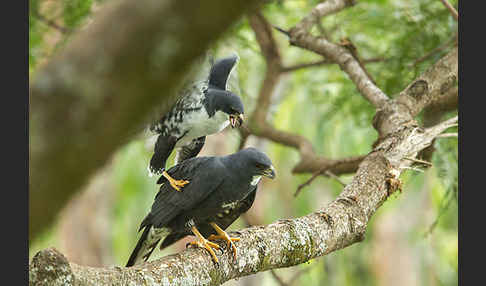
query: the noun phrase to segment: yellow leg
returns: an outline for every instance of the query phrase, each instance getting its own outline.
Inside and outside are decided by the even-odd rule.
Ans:
[[[172,187],[177,191],[181,191],[180,188],[181,188],[188,183],[189,183],[189,181],[183,180],[176,180],[174,179],[164,170],[162,174],[169,182]]]
[[[229,249],[231,247],[233,251],[233,256],[236,261],[237,254],[237,250],[233,242],[239,241],[241,239],[239,238],[232,238],[222,229],[216,224],[217,223],[212,222],[210,224],[216,231],[219,235],[213,235],[209,236],[208,240],[222,239],[226,241]]]
[[[194,234],[198,239],[198,240],[189,243],[192,245],[195,245],[199,247],[204,248],[209,251],[214,261],[217,263],[219,262],[218,258],[217,258],[215,253],[212,248],[218,249],[219,247],[220,246],[207,240],[202,236],[195,226],[194,225],[191,229]]]

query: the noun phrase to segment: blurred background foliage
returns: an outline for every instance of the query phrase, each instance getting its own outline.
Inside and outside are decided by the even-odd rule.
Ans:
[[[432,160],[433,166],[423,171],[407,170],[402,174],[403,192],[388,199],[371,219],[364,241],[326,256],[295,267],[262,273],[226,283],[229,285],[280,285],[274,275],[289,285],[360,285],[458,285],[458,214],[457,210],[458,174],[457,137],[436,140]],[[146,168],[152,152],[150,135],[146,131],[115,153],[110,163],[62,213],[58,222],[32,244],[29,251],[30,257],[44,247],[55,246],[72,261],[95,266],[106,265],[124,265],[137,240],[139,224],[149,209],[158,190],[155,177],[148,177]],[[457,33],[457,23],[439,0],[410,1],[406,0],[368,0],[323,19],[312,31],[337,43],[344,38],[350,39],[357,48],[362,59],[380,58],[365,66],[377,84],[386,94],[393,96],[402,90],[416,77],[448,51]],[[353,84],[337,65],[322,65],[293,71],[283,77],[274,95],[269,119],[276,128],[303,135],[313,142],[316,153],[331,158],[340,158],[368,153],[377,135],[371,124],[375,109],[360,96]],[[278,219],[303,216],[333,200],[342,191],[342,185],[334,179],[320,176],[297,197],[293,197],[296,188],[312,175],[291,175],[291,169],[299,161],[298,153],[293,149],[251,136],[245,146],[255,146],[265,151],[273,160],[278,176],[276,181],[262,181],[255,203],[245,217],[247,222],[254,224],[268,224]],[[30,0],[29,76],[34,77],[37,69],[68,42],[71,35],[88,24],[102,3],[110,0]],[[253,110],[265,70],[265,61],[246,18],[241,18],[210,50],[216,59],[237,52],[241,58],[230,84],[233,90],[238,90],[244,100],[247,116]],[[289,0],[267,1],[261,10],[271,24],[286,29],[293,26],[321,1]],[[201,155],[227,154],[237,150],[241,135],[235,130],[226,130],[221,134],[209,136]],[[321,60],[318,55],[290,45],[284,35],[273,31],[285,66]],[[179,251],[185,247],[186,239],[161,252],[155,252],[152,259]],[[245,227],[245,220],[240,218],[229,229],[234,230]],[[352,175],[340,176],[343,182],[350,182]],[[444,115],[443,119],[456,115],[455,111]],[[457,1],[449,1],[457,8]]]

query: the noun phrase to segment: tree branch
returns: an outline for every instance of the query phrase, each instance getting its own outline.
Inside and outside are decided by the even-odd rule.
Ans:
[[[427,108],[425,108],[423,115],[423,126],[428,127],[432,126],[440,122],[441,118],[448,112],[458,109],[458,87],[453,87],[448,90],[447,93],[440,97],[433,99]],[[434,150],[435,152],[434,144],[431,144],[430,146],[421,151],[418,157],[423,159],[427,161],[431,160]]]
[[[389,134],[391,134],[401,127],[412,124],[417,124],[413,117],[417,115],[426,107],[436,100],[448,95],[448,90],[455,85],[458,77],[458,50],[455,46],[451,51],[428,69],[419,77],[412,82],[392,100],[388,102],[380,109],[376,113],[373,120],[373,125],[379,133],[379,137],[375,145],[381,141]]]
[[[249,128],[255,129],[261,123],[266,122],[266,116],[271,102],[270,100],[274,89],[280,78],[280,72],[282,67],[280,54],[275,40],[272,34],[272,30],[269,23],[259,11],[257,11],[248,15],[249,22],[255,34],[256,39],[265,58],[267,67],[262,87],[260,89],[256,107],[251,117]]]
[[[444,50],[451,44],[455,42],[457,43],[458,38],[458,34],[456,33],[453,37],[446,42],[438,46],[423,56],[417,59],[411,64],[408,66],[412,67],[417,65],[417,64],[422,62],[439,52],[440,52]]]
[[[411,165],[418,152],[430,145],[433,140],[450,127],[457,125],[457,116],[429,128],[421,128],[413,118],[436,98],[443,96],[457,78],[457,48],[440,60],[414,81],[393,100],[379,99],[380,108],[374,118],[373,125],[379,132],[380,138],[371,152],[361,160],[355,176],[336,199],[325,207],[305,216],[292,219],[283,219],[266,226],[255,226],[231,233],[231,236],[238,236],[242,239],[235,243],[238,251],[238,258],[236,262],[225,243],[221,243],[222,254],[218,253],[219,264],[214,264],[211,258],[204,249],[194,248],[187,249],[179,253],[137,265],[130,268],[115,267],[93,268],[70,263],[59,253],[51,249],[44,250],[37,254],[30,265],[29,275],[31,283],[38,281],[46,281],[52,285],[100,285],[117,283],[151,285],[169,284],[174,285],[218,285],[232,279],[268,270],[296,265],[338,250],[363,240],[370,218],[389,196],[401,188],[399,177],[402,171]],[[263,128],[252,126],[261,135],[269,136],[300,150],[304,160],[306,154],[312,154],[312,145],[303,137],[275,130],[264,123]],[[266,94],[261,91],[260,96],[268,96],[263,103],[268,103],[276,81],[268,81]],[[257,118],[265,120],[268,109],[268,104]]]
[[[72,30],[68,28],[58,25],[55,21],[48,19],[38,11],[35,9],[31,9],[30,12],[35,17],[42,22],[48,26],[55,29],[64,34],[66,34],[72,32]]]
[[[281,72],[283,73],[292,72],[300,69],[312,67],[316,67],[324,65],[336,64],[336,63],[325,59],[323,60],[309,63],[297,64],[292,66],[284,67],[282,68]],[[375,63],[385,61],[385,59],[380,57],[376,58],[373,58],[361,60],[364,64],[371,63]]]
[[[446,7],[450,12],[456,21],[458,21],[458,13],[454,7],[446,0],[440,0]]]
[[[117,149],[143,129],[149,116],[161,105],[162,115],[176,99],[175,91],[188,76],[192,63],[203,54],[207,46],[219,36],[250,7],[258,1],[237,1],[209,0],[200,5],[190,1],[165,1],[142,0],[138,1],[116,1],[107,3],[100,10],[91,24],[74,36],[62,53],[52,58],[49,63],[36,72],[30,87],[30,106],[29,119],[30,131],[29,228],[29,242],[51,223],[60,209],[96,169],[102,166]]]
[[[293,173],[302,173],[315,172],[325,168],[336,174],[350,173],[355,172],[362,157],[355,157],[338,160],[332,160],[322,157],[317,156],[313,149],[312,143],[305,137],[276,129],[268,123],[266,119],[270,105],[273,92],[283,72],[280,55],[276,42],[273,37],[271,26],[260,12],[255,12],[248,16],[250,24],[255,33],[257,41],[264,56],[267,64],[265,75],[259,94],[254,112],[250,117],[246,132],[298,150],[302,159],[293,170]],[[329,164],[333,166],[332,169],[328,169]]]
[[[323,2],[319,4],[306,16],[295,26],[295,29],[303,31],[307,31],[321,19],[322,17],[333,14],[347,7],[351,6],[355,4],[355,0],[329,0]]]
[[[271,273],[274,278],[280,286],[290,286],[282,280],[276,273],[273,269],[269,271],[271,272]]]
[[[327,1],[318,5],[309,15],[289,30],[289,38],[290,44],[309,50],[321,55],[330,60],[338,64],[344,72],[346,72],[364,98],[366,99],[376,107],[381,107],[389,98],[373,83],[360,63],[346,47],[332,43],[324,38],[312,36],[308,30],[310,27],[319,17],[340,11],[350,5],[353,1],[338,0],[334,1]]]
[[[330,171],[328,170],[324,170],[327,168],[324,168],[315,173],[312,177],[305,182],[298,186],[296,191],[294,194],[294,198],[295,196],[296,198],[303,188],[309,185],[320,175],[324,175],[331,178],[335,179],[338,182],[343,186],[346,186],[346,184],[336,175]]]
[[[363,240],[369,219],[390,195],[397,190],[396,186],[390,183],[390,179],[397,179],[402,169],[410,161],[403,159],[406,155],[417,152],[429,145],[433,139],[458,119],[454,118],[433,127],[420,131],[417,127],[404,129],[399,136],[400,140],[389,142],[387,150],[374,150],[363,160],[353,181],[346,186],[338,198],[322,209],[301,218],[280,220],[267,226],[254,226],[229,235],[242,238],[236,243],[238,258],[235,264],[231,252],[224,243],[219,246],[223,249],[223,254],[218,256],[220,263],[215,265],[204,249],[189,248],[179,253],[128,268],[114,267],[93,268],[72,263],[68,264],[61,254],[50,249],[39,252],[33,259],[29,273],[32,283],[45,279],[52,285],[101,285],[113,283],[131,283],[143,285],[158,285],[166,283],[172,285],[219,285],[229,280],[263,271],[300,264],[314,258],[322,256]],[[390,162],[400,162],[396,166]]]
[[[424,114],[424,126],[428,127],[437,124],[442,116],[446,113],[458,109],[458,87],[453,87],[448,90],[444,95],[432,99],[430,103],[426,109],[425,107]]]

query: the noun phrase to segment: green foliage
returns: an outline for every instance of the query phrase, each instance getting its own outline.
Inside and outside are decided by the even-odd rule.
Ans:
[[[115,167],[113,176],[116,191],[116,203],[113,212],[114,219],[113,224],[113,233],[114,253],[119,264],[123,264],[127,260],[130,253],[129,249],[133,248],[138,239],[138,232],[139,225],[147,213],[158,190],[156,183],[157,178],[148,176],[147,165],[151,155],[148,149],[144,147],[144,142],[136,141],[123,148],[117,155],[113,163]]]
[[[34,16],[32,11],[37,11],[39,4],[37,0],[31,0],[29,4],[29,9],[30,7],[29,14],[29,73],[31,72],[36,63],[36,60],[40,51],[39,52],[39,47],[42,41],[42,35],[46,27],[42,27],[35,16]]]
[[[64,11],[63,16],[65,25],[70,28],[74,28],[78,26],[81,22],[90,12],[93,1],[91,0],[63,0]]]
[[[437,225],[440,224],[444,227],[449,228],[457,227],[457,209],[458,187],[458,148],[456,139],[443,139],[436,142],[435,146],[436,150],[433,156],[433,163],[436,168],[439,181],[442,186],[440,189],[436,189],[433,193],[434,206],[437,208],[437,217],[430,227],[429,232],[432,232]],[[448,215],[448,219],[440,219]]]
[[[387,218],[393,217],[399,226],[390,231],[403,242],[395,247],[408,254],[414,265],[405,275],[413,275],[423,285],[434,283],[440,285],[457,285],[457,201],[458,183],[457,138],[445,138],[436,141],[432,167],[422,173],[408,169],[402,176],[403,192],[390,197],[371,219],[365,241],[297,267],[277,271],[287,281],[298,271],[311,268],[297,279],[296,285],[378,285],[376,264],[371,259],[376,249],[374,243],[379,237],[377,232]],[[368,0],[335,14],[323,18],[321,22],[322,29],[314,27],[312,32],[319,35],[323,31],[335,42],[347,37],[355,44],[362,59],[381,58],[386,60],[367,64],[366,68],[378,85],[386,94],[393,96],[402,90],[417,76],[446,53],[448,49],[438,51],[419,63],[414,62],[451,39],[457,31],[457,24],[440,1]],[[272,99],[272,105],[268,120],[278,129],[302,135],[310,140],[318,154],[332,159],[367,154],[378,135],[371,125],[375,110],[359,93],[349,78],[337,65],[326,65],[299,70],[284,76]],[[255,205],[249,212],[261,219],[262,225],[284,218],[302,216],[329,203],[342,191],[343,186],[332,178],[319,177],[296,198],[292,196],[299,185],[305,182],[312,174],[292,175],[291,170],[300,159],[295,149],[250,137],[252,144],[265,151],[272,159],[277,170],[277,180],[261,182]],[[144,139],[129,144],[117,153],[114,159],[114,179],[117,191],[113,211],[113,248],[116,265],[124,264],[138,238],[139,224],[149,209],[158,188],[155,183],[156,179],[148,177],[146,169],[152,150],[145,146]],[[246,114],[250,115],[254,109],[266,67],[254,34],[246,18],[242,18],[211,48],[216,58],[237,52],[240,57],[237,82],[245,105]],[[263,6],[263,13],[271,24],[286,29],[293,27],[321,0],[295,0],[291,1],[274,1]],[[49,46],[46,36],[54,30],[29,13],[29,71],[34,72],[37,63],[45,57]],[[62,5],[62,20],[64,27],[78,29],[90,14],[92,5],[103,1],[95,0],[63,0]],[[285,35],[275,31],[273,35],[278,44],[285,66],[318,61],[321,57],[311,52],[289,45]],[[240,136],[233,130],[226,133],[228,150],[236,150]],[[277,285],[270,273],[258,273],[263,285]],[[31,249],[40,249],[56,239],[48,237]],[[41,2],[30,0],[30,9],[37,11]],[[239,220],[230,227],[236,229],[244,227],[243,221]],[[69,39],[69,34],[62,34],[59,46]],[[154,258],[169,253],[171,249],[162,253],[155,251]],[[352,175],[341,177],[344,182],[350,182]],[[433,224],[433,231],[425,235]],[[458,1],[450,1],[454,6]]]
[[[90,14],[93,4],[101,2],[105,0],[66,0],[55,2],[45,2],[37,0],[29,0],[29,75],[34,71],[37,63],[41,60],[60,49],[69,39],[70,34],[77,29]],[[58,27],[57,29],[49,23],[55,23]],[[52,40],[58,37],[60,40]]]

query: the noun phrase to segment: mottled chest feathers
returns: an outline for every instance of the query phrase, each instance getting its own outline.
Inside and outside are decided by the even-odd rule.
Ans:
[[[222,218],[227,215],[228,215],[237,207],[238,203],[237,201],[233,202],[230,202],[226,203],[221,206],[222,211],[217,214],[218,219],[219,218]]]

